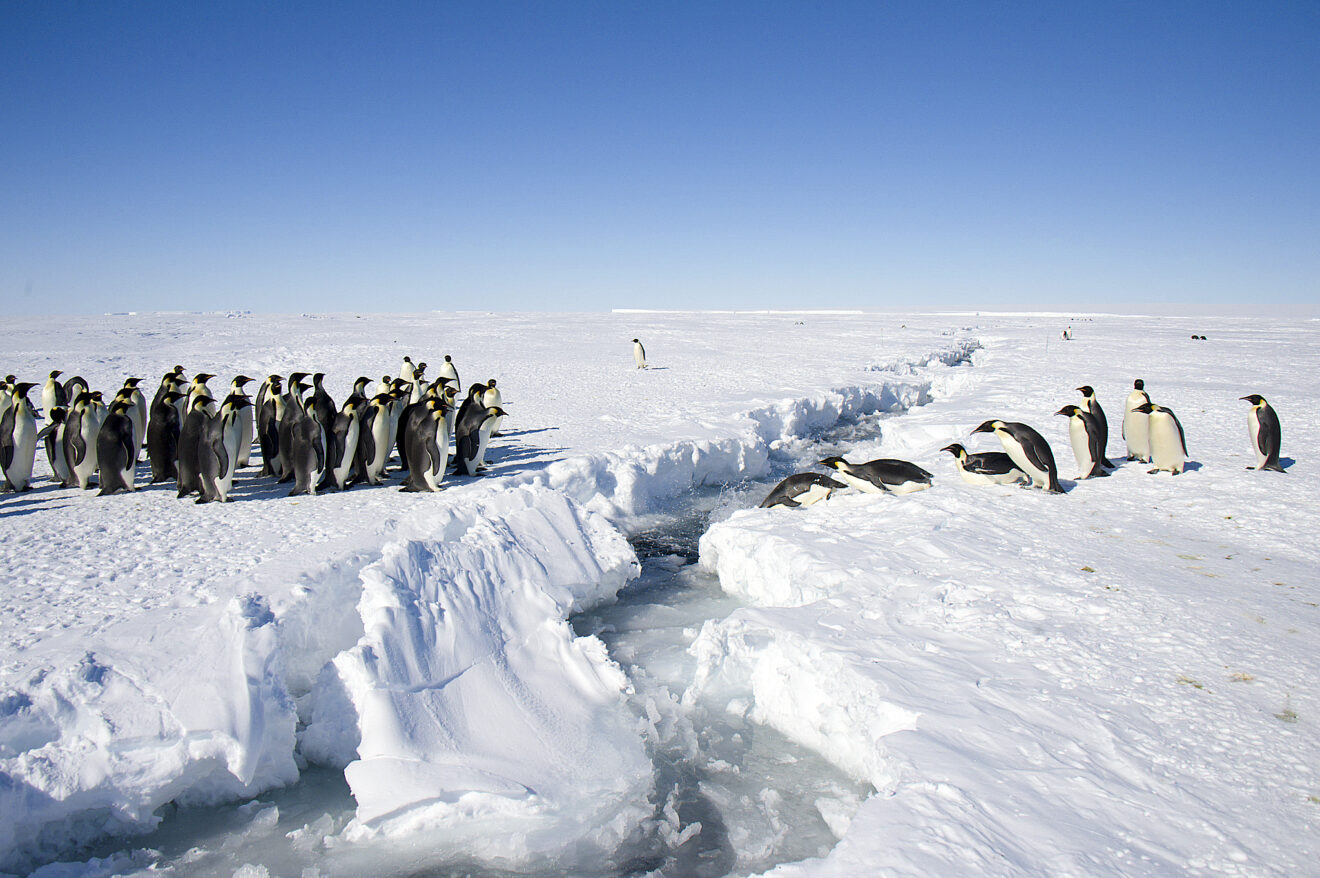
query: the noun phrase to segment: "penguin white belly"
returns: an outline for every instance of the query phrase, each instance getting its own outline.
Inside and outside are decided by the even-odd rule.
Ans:
[[[223,433],[223,444],[227,458],[227,465],[215,480],[217,494],[221,502],[227,502],[228,494],[231,489],[238,463],[238,458],[241,434],[241,424],[230,423],[225,425]]]
[[[23,491],[29,487],[35,459],[37,429],[35,425],[35,421],[20,401],[20,411],[16,413],[13,432],[14,453],[9,467],[4,470],[5,479],[16,491]]]
[[[250,455],[255,433],[255,421],[254,408],[246,405],[240,412],[240,428],[237,457],[235,468],[248,466],[250,461]]]
[[[1255,455],[1257,469],[1261,468],[1269,458],[1261,449],[1260,436],[1260,426],[1258,413],[1259,409],[1253,405],[1248,413],[1249,439]]]
[[[390,421],[388,413],[380,413],[374,419],[372,425],[372,436],[375,452],[373,458],[368,464],[369,480],[373,484],[379,482],[380,478],[383,473],[388,455],[392,446],[390,442]]]
[[[446,473],[449,455],[448,451],[449,443],[449,438],[442,430],[437,433],[435,450],[438,455],[438,466],[425,469],[422,475],[424,483],[434,492],[441,490],[440,483]]]
[[[1016,467],[1027,475],[1034,487],[1048,489],[1050,482],[1048,471],[1037,468],[1031,463],[1024,450],[1014,438],[1000,436],[1002,446]]]
[[[1150,460],[1156,470],[1166,470],[1176,474],[1183,472],[1185,459],[1180,432],[1173,418],[1160,412],[1155,412],[1150,415],[1149,444]]]
[[[824,485],[813,484],[805,491],[793,498],[796,502],[802,506],[810,506],[826,499],[831,495],[832,489]]]
[[[1005,483],[1001,480],[1005,477],[981,473],[972,472],[965,469],[961,462],[955,459],[955,466],[962,480],[969,485],[980,486],[984,486]],[[1017,477],[1010,479],[1016,481]]]
[[[842,470],[838,470],[838,476],[845,483],[865,493],[872,494],[881,494],[886,493],[884,489],[865,479],[859,478],[848,473]]]
[[[82,463],[74,467],[74,474],[80,487],[85,489],[90,486],[92,476],[98,469],[99,465],[97,445],[100,423],[93,412],[89,410],[83,414],[81,435],[86,449]]]
[[[65,426],[61,422],[53,433],[54,455],[48,454],[52,471],[52,480],[66,486],[72,479],[67,460],[63,452]]]
[[[357,418],[353,418],[350,422],[345,435],[344,452],[340,462],[335,460],[332,475],[337,485],[344,486],[347,480],[349,471],[351,470],[359,438],[360,426]]]
[[[888,491],[896,495],[903,495],[927,489],[931,486],[930,482],[913,480],[891,485],[885,485]]]
[[[1091,459],[1090,444],[1090,438],[1086,430],[1085,425],[1080,417],[1069,417],[1069,432],[1070,442],[1078,467],[1078,474],[1075,478],[1079,480],[1087,477],[1094,467],[1095,461]]]

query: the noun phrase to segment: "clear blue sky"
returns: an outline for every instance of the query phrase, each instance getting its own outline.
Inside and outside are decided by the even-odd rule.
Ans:
[[[237,308],[271,311],[317,310],[892,307],[1096,304],[1108,302],[1315,302],[1320,299],[1320,1],[1284,2],[772,2],[59,2],[0,4],[0,301],[16,312]]]

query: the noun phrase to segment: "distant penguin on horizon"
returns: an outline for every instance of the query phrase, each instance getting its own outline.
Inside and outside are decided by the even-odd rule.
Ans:
[[[1239,398],[1252,404],[1248,414],[1249,436],[1258,465],[1247,469],[1268,470],[1279,472],[1286,472],[1281,465],[1279,457],[1281,445],[1281,427],[1276,412],[1261,394],[1251,394]]]

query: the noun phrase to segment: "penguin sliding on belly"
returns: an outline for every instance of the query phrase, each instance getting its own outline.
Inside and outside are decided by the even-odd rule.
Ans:
[[[1104,462],[1102,432],[1097,419],[1088,412],[1075,405],[1066,405],[1055,414],[1069,418],[1069,428],[1070,442],[1078,467],[1077,480],[1110,475],[1103,467]]]
[[[1015,465],[1029,476],[1034,486],[1044,489],[1051,493],[1064,493],[1058,481],[1056,464],[1050,446],[1040,434],[1028,425],[1017,422],[1007,422],[997,419],[984,421],[972,433],[993,433],[1000,441],[1004,449]]]
[[[768,508],[782,506],[793,508],[813,505],[828,498],[834,490],[844,489],[845,485],[822,474],[807,472],[792,475],[779,482],[761,503],[759,508]]]
[[[1183,473],[1187,454],[1184,431],[1181,424],[1172,410],[1160,405],[1147,402],[1137,407],[1134,411],[1145,414],[1149,419],[1149,441],[1150,461],[1155,467],[1147,472],[1153,474],[1165,469],[1175,475]]]
[[[910,462],[896,459],[878,459],[860,464],[851,464],[839,456],[822,459],[818,464],[836,470],[843,482],[866,493],[878,494],[882,493],[905,494],[923,490],[930,487],[933,478],[930,473]]]
[[[1248,413],[1249,436],[1258,463],[1254,469],[1285,472],[1279,458],[1281,443],[1281,427],[1276,413],[1263,396],[1255,393],[1239,398],[1250,403],[1252,407]]]
[[[954,443],[941,449],[953,455],[956,467],[962,480],[970,485],[983,486],[997,484],[1011,484],[1031,481],[1030,477],[1015,465],[1009,456],[1002,452],[992,452],[970,453],[960,443]]]

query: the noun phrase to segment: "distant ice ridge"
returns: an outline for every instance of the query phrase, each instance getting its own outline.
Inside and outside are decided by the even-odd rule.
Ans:
[[[346,836],[363,841],[402,837],[511,865],[554,849],[607,850],[649,814],[650,766],[644,751],[645,731],[625,705],[626,680],[595,638],[573,638],[567,616],[611,598],[634,573],[637,560],[616,527],[667,508],[690,487],[764,475],[772,447],[850,418],[924,403],[946,378],[935,367],[765,404],[712,426],[710,437],[572,458],[535,473],[474,486],[382,533],[367,527],[359,539],[324,554],[270,561],[232,583],[216,583],[214,604],[156,610],[119,622],[88,642],[74,635],[49,638],[9,662],[0,681],[0,869],[26,869],[98,836],[147,832],[166,802],[202,803],[250,797],[296,780],[301,758],[344,767],[360,809]],[[978,345],[963,340],[928,362],[940,366],[969,359]]]

